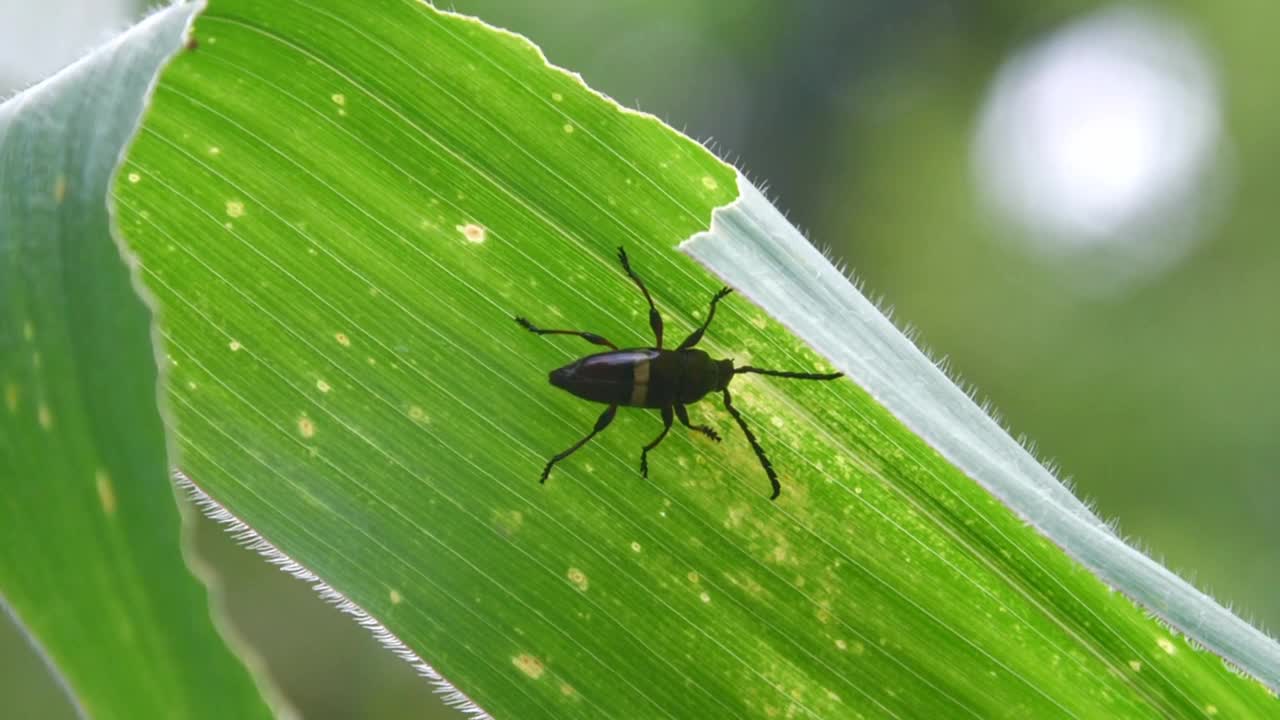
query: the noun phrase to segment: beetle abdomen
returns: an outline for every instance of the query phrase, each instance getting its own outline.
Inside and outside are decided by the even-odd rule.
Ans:
[[[639,407],[659,408],[696,401],[717,386],[718,378],[715,361],[700,350],[625,349],[591,355],[557,369],[550,374],[550,383],[579,397],[600,403]]]
[[[651,363],[661,352],[653,349],[627,349],[590,355],[552,371],[550,375],[551,384],[584,399],[607,404],[630,405],[638,369],[646,375],[646,388],[648,370]]]

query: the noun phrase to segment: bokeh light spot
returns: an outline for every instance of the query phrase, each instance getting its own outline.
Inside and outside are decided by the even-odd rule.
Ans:
[[[1219,91],[1207,54],[1180,23],[1147,10],[1112,7],[1074,22],[1011,57],[998,72],[982,109],[974,144],[973,165],[980,186],[992,210],[1035,250],[1052,258],[1105,255],[1103,281],[1135,277],[1169,266],[1192,246],[1219,191],[1222,124]]]

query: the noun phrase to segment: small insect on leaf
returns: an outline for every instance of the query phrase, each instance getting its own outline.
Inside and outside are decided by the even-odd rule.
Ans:
[[[742,430],[770,481],[772,501],[780,495],[781,487],[777,474],[763,448],[732,401],[728,386],[737,374],[753,373],[791,379],[834,381],[843,373],[808,373],[763,369],[749,366],[735,367],[732,360],[717,360],[695,347],[711,324],[718,303],[733,291],[724,287],[711,298],[709,311],[703,323],[673,350],[663,349],[663,321],[644,282],[632,268],[625,250],[619,247],[618,257],[623,269],[640,291],[649,307],[649,321],[656,340],[653,347],[621,349],[601,335],[583,331],[540,328],[522,316],[514,319],[520,326],[538,335],[573,335],[611,350],[586,356],[552,371],[549,378],[551,384],[581,398],[607,406],[589,433],[548,461],[541,474],[540,482],[545,483],[555,465],[576,452],[611,423],[619,406],[659,410],[663,421],[663,431],[641,449],[640,472],[646,478],[648,470],[648,453],[656,448],[668,434],[676,418],[687,428],[717,442],[722,441],[717,432],[709,426],[692,424],[686,407],[713,392],[721,393],[725,407]]]

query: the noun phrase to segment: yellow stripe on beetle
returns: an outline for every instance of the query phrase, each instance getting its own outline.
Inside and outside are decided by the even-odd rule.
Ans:
[[[650,361],[643,361],[638,363],[634,366],[633,377],[633,386],[630,401],[631,405],[636,406],[643,406],[647,399],[650,374]]]

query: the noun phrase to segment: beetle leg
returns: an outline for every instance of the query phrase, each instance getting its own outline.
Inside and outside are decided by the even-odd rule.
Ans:
[[[647,462],[647,453],[654,448],[665,438],[672,426],[673,422],[673,410],[671,406],[661,408],[662,417],[664,424],[663,430],[656,438],[642,449],[641,464],[641,468],[642,476],[646,478],[648,469]]]
[[[730,392],[726,388],[722,391],[725,407],[735,419],[745,434],[767,475],[772,487],[771,501],[779,496],[781,487],[776,474],[765,452],[743,418],[732,404]]]
[[[678,349],[682,350],[694,347],[700,341],[713,319],[717,303],[723,298],[732,292],[732,289],[725,287],[715,294],[711,300],[709,312],[702,325],[689,336],[679,345]]]
[[[685,426],[691,430],[701,433],[716,442],[720,442],[721,438],[717,432],[711,427],[704,425],[692,425],[684,405],[678,404],[674,406],[675,415],[681,422]]]
[[[600,416],[591,432],[566,450],[556,455],[549,460],[542,473],[540,483],[545,483],[554,465],[558,462],[566,458],[579,449],[596,435],[606,428],[613,421],[618,405],[610,405]]]
[[[619,247],[618,256],[623,268],[639,288],[647,301],[650,313],[649,320],[656,339],[656,349],[662,349],[663,341],[663,321],[645,285],[638,275],[630,267],[629,260],[624,248]]]
[[[527,330],[539,335],[571,335],[580,337],[594,344],[601,345],[617,350],[617,348],[614,344],[604,337],[594,333],[568,330],[542,329],[535,326],[529,321],[522,317],[515,317],[515,321]]]

